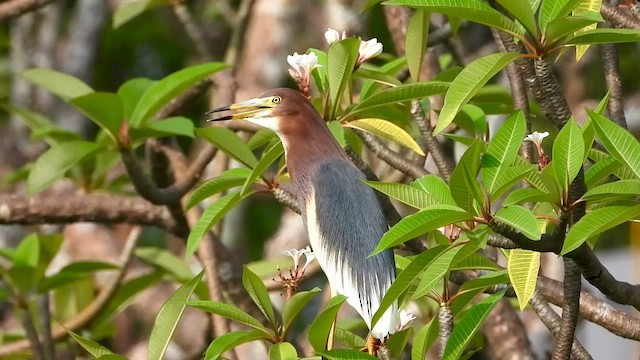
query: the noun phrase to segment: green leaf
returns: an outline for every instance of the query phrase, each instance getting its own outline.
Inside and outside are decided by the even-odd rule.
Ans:
[[[492,194],[496,188],[496,184],[499,177],[504,172],[507,167],[511,166],[518,155],[518,151],[522,143],[526,130],[526,122],[522,111],[519,111],[508,118],[495,135],[489,144],[486,152],[482,159],[481,171],[483,182],[488,191]]]
[[[139,100],[149,87],[156,82],[147,78],[135,78],[130,80],[129,80],[118,88],[117,95],[120,99],[123,106],[123,114],[124,119],[130,119],[131,116]]]
[[[227,67],[227,65],[220,63],[208,63],[186,68],[176,72],[154,83],[144,92],[132,113],[129,123],[133,127],[140,127],[151,118],[164,106],[172,99],[176,97],[200,81],[214,73]]]
[[[298,355],[296,350],[294,346],[287,342],[282,343],[278,343],[273,345],[269,347],[269,360],[298,360]]]
[[[95,143],[83,141],[71,141],[54,145],[46,152],[37,159],[29,174],[27,181],[27,188],[30,195],[35,194],[47,188],[64,176],[65,173],[81,161],[93,155],[102,148]]]
[[[537,278],[540,266],[540,253],[535,251],[520,249],[514,249],[509,252],[508,267],[508,274],[516,294],[521,311],[523,311],[527,306],[534,293],[537,281]]]
[[[521,180],[526,178],[529,182],[536,180],[535,176],[536,176],[537,165],[531,164],[521,164],[523,165],[518,165],[507,167],[497,180],[493,194],[491,196],[491,200],[495,201],[498,199]]]
[[[513,191],[506,197],[502,205],[507,206],[518,204],[529,203],[554,202],[558,199],[558,195],[553,193],[547,193],[541,190],[534,188],[521,188]]]
[[[32,233],[25,237],[20,243],[15,250],[13,254],[12,259],[15,265],[20,265],[29,267],[34,268],[38,265],[40,257],[40,242],[38,238],[38,234]]]
[[[186,250],[186,256],[194,254],[203,236],[235,206],[239,201],[243,199],[239,192],[231,192],[222,197],[209,206],[203,213],[198,221],[192,229],[188,236]]]
[[[328,70],[329,94],[331,102],[331,107],[330,118],[333,119],[335,114],[340,105],[343,93],[347,85],[351,80],[351,75],[355,67],[358,56],[358,51],[361,40],[354,38],[350,38],[333,43],[330,46],[327,54]]]
[[[191,193],[185,207],[189,209],[206,199],[216,194],[244,184],[246,180],[250,175],[252,171],[245,168],[235,168],[224,172],[224,173],[219,176],[208,180],[202,184]]]
[[[561,130],[555,140],[553,148],[552,163],[555,175],[559,186],[567,191],[570,184],[578,173],[583,164],[584,154],[584,142],[581,131],[574,119],[570,119]]]
[[[590,117],[593,121],[597,134],[606,150],[633,173],[637,179],[640,179],[640,144],[636,138],[630,133],[606,118],[593,112],[587,111]]]
[[[576,16],[582,16],[588,14],[601,17],[600,13],[602,1],[598,0],[582,0],[574,10],[573,13]],[[576,47],[576,61],[579,61],[584,54],[588,49],[590,45],[580,45]],[[577,33],[593,29],[598,25],[594,24],[577,31]]]
[[[581,199],[588,202],[607,201],[611,201],[631,197],[640,196],[640,180],[632,179],[626,179],[604,184],[596,187],[588,191],[583,195]]]
[[[207,360],[214,360],[219,359],[221,355],[239,345],[260,339],[265,339],[265,334],[259,330],[238,330],[221,335],[215,338],[207,348],[204,359]]]
[[[247,146],[252,150],[256,150],[256,149],[269,143],[273,140],[278,136],[272,130],[264,128],[261,128],[251,137],[247,143]]]
[[[474,60],[467,65],[454,80],[451,84],[445,96],[444,103],[437,125],[433,133],[436,135],[445,129],[453,120],[462,107],[495,75],[510,63],[521,55],[517,53],[497,53]],[[473,1],[475,3],[489,6],[481,2]]]
[[[412,207],[418,209],[422,209],[426,207],[439,204],[438,200],[426,192],[409,185],[398,183],[388,183],[369,181],[363,181],[376,190]]]
[[[134,255],[146,263],[159,268],[174,276],[179,282],[185,282],[192,278],[193,275],[187,264],[184,260],[179,258],[167,249],[156,247],[139,247],[134,250]]]
[[[417,9],[411,17],[407,26],[406,39],[406,54],[408,69],[414,81],[419,82],[420,78],[421,69],[424,57],[426,51],[429,28],[430,13],[422,9]]]
[[[588,188],[592,188],[596,186],[600,183],[608,179],[610,175],[622,168],[622,164],[618,161],[612,156],[610,156],[597,162],[593,166],[589,167],[585,174],[585,182]]]
[[[335,341],[349,348],[355,348],[360,349],[366,344],[366,340],[350,331],[337,327],[335,328],[334,337]]]
[[[184,117],[179,116],[175,116],[151,122],[145,128],[145,130],[151,130],[157,134],[156,136],[171,136],[176,135],[194,138],[194,125],[191,119]]]
[[[518,205],[510,205],[512,206],[503,207],[495,213],[493,219],[498,222],[503,223],[512,227],[530,239],[535,240],[540,240],[541,235],[536,218],[530,210]]]
[[[62,268],[58,273],[88,273],[86,274],[107,270],[116,270],[120,268],[117,265],[110,263],[98,261],[78,261],[70,264]]]
[[[472,219],[472,216],[462,209],[454,206],[446,205],[436,205],[425,208],[414,214],[405,217],[384,234],[378,245],[370,256],[377,254],[385,250],[418,236],[437,229],[443,226],[452,224],[461,221]]]
[[[452,246],[446,244],[430,248],[414,258],[407,266],[397,277],[391,285],[384,296],[380,304],[380,306],[372,318],[371,328],[373,328],[377,322],[388,308],[395,302],[396,302],[401,295],[423,272],[427,268],[440,256]]]
[[[402,84],[396,77],[389,75],[366,63],[363,63],[353,74],[353,76],[368,80],[379,84],[392,87],[401,86]]]
[[[264,173],[264,171],[278,159],[281,157],[284,152],[283,146],[281,142],[276,142],[273,146],[265,151],[262,157],[244,183],[241,191],[241,195],[244,196],[251,191],[251,186],[255,181],[259,177]]]
[[[116,29],[145,12],[159,6],[168,4],[168,0],[132,0],[118,3],[113,15],[112,24],[113,29]]]
[[[563,18],[559,18],[552,21],[548,24],[545,36],[545,43],[549,45],[561,40],[565,37],[572,34],[577,31],[591,25],[595,26],[596,23],[603,21],[603,20],[599,13],[593,12],[583,13],[581,16],[574,16]]]
[[[241,138],[232,131],[226,128],[220,127],[208,127],[206,128],[196,128],[196,135],[203,137],[208,141],[228,155],[250,168],[254,168],[259,162],[249,147],[243,142]]]
[[[535,16],[530,4],[524,1],[502,0],[497,0],[497,3],[501,5],[501,6],[517,20],[522,24],[532,38],[537,38],[537,26]]]
[[[345,126],[352,128],[361,130],[385,139],[395,142],[404,146],[423,156],[426,156],[415,140],[404,130],[398,126],[388,121],[382,119],[368,118],[366,119],[361,119],[352,121],[346,124]]]
[[[631,206],[617,205],[615,206],[609,206],[596,209],[588,213],[578,221],[575,225],[571,227],[565,239],[561,253],[562,256],[578,248],[588,239],[625,222],[640,216],[640,205]]]
[[[521,37],[524,33],[517,24],[488,5],[482,2],[475,0],[458,0],[454,1],[448,0],[392,0],[385,1],[385,5],[402,5],[423,8],[428,11],[439,13],[457,18],[462,18],[504,31],[511,34]]]
[[[114,141],[117,141],[120,125],[124,116],[123,109],[123,105],[119,97],[113,93],[99,92],[95,92],[82,96],[71,99],[69,103],[78,109],[101,128],[105,130]]]
[[[587,44],[591,45],[596,44],[623,43],[632,42],[640,42],[640,31],[632,29],[612,28],[598,28],[579,33],[565,40],[565,45],[574,45]]]
[[[94,90],[85,83],[79,79],[70,75],[52,70],[43,68],[36,68],[23,71],[20,76],[28,81],[37,85],[51,92],[65,101],[92,93]]]
[[[449,205],[454,205],[455,207],[456,203],[451,194],[449,187],[446,183],[441,177],[434,175],[430,174],[417,179],[410,184],[413,187],[420,189],[428,194],[437,201],[438,204]]]
[[[92,356],[96,358],[107,355],[115,355],[114,353],[105,347],[90,339],[83,337],[68,329],[65,331],[83,348]]]
[[[462,248],[461,246],[456,246],[458,247],[449,248],[443,253],[436,257],[428,266],[424,268],[421,276],[421,280],[418,284],[411,299],[417,299],[426,295],[439,283],[449,270],[456,256]]]
[[[329,337],[330,328],[335,320],[338,312],[340,308],[347,298],[342,295],[338,295],[329,300],[326,308],[317,316],[309,328],[308,337],[309,342],[316,352],[322,351],[326,349],[327,341]]]
[[[462,156],[456,167],[451,174],[450,185],[451,193],[456,202],[456,204],[466,211],[470,212],[474,212],[474,200],[480,205],[484,205],[484,197],[477,178],[480,163],[480,159],[484,144],[481,139],[477,139],[466,151]]]
[[[317,354],[328,360],[377,360],[378,358],[355,349],[333,349],[335,350],[321,351],[316,351]]]
[[[539,18],[538,20],[539,26],[543,33],[546,33],[547,25],[552,21],[559,18],[563,18],[569,14],[582,0],[569,0],[565,1],[543,0],[541,4]]]
[[[266,317],[270,324],[274,327],[276,326],[276,321],[273,307],[266,288],[263,283],[261,278],[254,273],[247,267],[245,265],[242,278],[243,286],[255,303]]]
[[[439,325],[437,319],[434,317],[423,327],[418,332],[415,337],[411,352],[411,360],[424,360],[428,350],[429,350],[434,343],[437,338]]]
[[[261,322],[247,313],[233,305],[219,302],[199,300],[201,301],[190,301],[186,303],[189,306],[215,314],[222,316],[226,318],[248,326],[263,331],[266,335],[270,335],[266,328],[262,324]]]
[[[191,280],[184,284],[173,294],[169,298],[164,304],[157,315],[149,340],[147,355],[147,359],[154,360],[159,360],[163,359],[164,355],[179,321],[186,306],[186,302],[192,295],[196,287],[200,282],[204,273],[204,269]]]
[[[445,360],[453,360],[458,359],[471,340],[473,336],[478,330],[482,323],[504,295],[503,290],[484,299],[473,306],[454,328],[445,348],[442,359]]]
[[[314,288],[314,289],[297,293],[285,302],[282,312],[283,324],[285,331],[290,328],[300,313],[304,308],[313,298],[317,293],[321,291],[319,288]]]
[[[386,89],[370,96],[363,100],[347,111],[343,117],[346,118],[351,117],[358,113],[377,108],[382,106],[393,105],[411,100],[424,98],[430,96],[441,94],[446,92],[450,85],[448,82],[436,81],[431,81],[412,84],[408,84]]]
[[[485,274],[480,277],[471,280],[463,284],[459,289],[458,293],[466,292],[475,289],[481,289],[483,290],[487,288],[503,284],[506,284],[510,281],[508,273],[508,270],[501,270],[497,271],[491,272]]]

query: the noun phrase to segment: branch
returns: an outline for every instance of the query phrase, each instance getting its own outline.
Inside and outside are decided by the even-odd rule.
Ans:
[[[625,338],[640,341],[640,319],[637,318],[616,309],[606,302],[592,295],[585,291],[580,291],[580,317],[586,320],[599,325],[614,334]],[[563,284],[559,281],[541,276],[539,276],[537,283],[537,290],[544,296],[546,300],[555,305],[562,307],[564,303],[564,295]]]
[[[620,74],[618,52],[617,48],[615,44],[603,44],[601,48],[602,52],[602,58],[605,81],[610,92],[610,97],[608,105],[608,110],[610,118],[617,124],[627,130],[627,124],[624,110],[623,93],[622,84]]]
[[[424,168],[417,165],[406,160],[405,157],[390,149],[382,142],[372,135],[368,133],[358,130],[356,130],[357,135],[361,138],[364,144],[379,158],[394,168],[403,173],[414,178],[419,178],[429,174]]]
[[[516,311],[509,300],[503,298],[498,303],[489,316],[485,321],[483,325],[483,331],[492,359],[511,359],[532,360],[536,359],[525,329],[521,320]]]
[[[11,0],[0,3],[0,22],[14,18],[18,17],[24,14],[38,9],[54,1],[55,0]]]
[[[193,42],[200,58],[206,60],[214,59],[206,44],[202,31],[196,24],[191,14],[182,1],[178,0],[171,0],[172,10],[182,25],[191,41]]]
[[[561,319],[548,304],[540,293],[536,290],[530,301],[531,307],[543,323],[556,339],[558,339],[563,336],[563,330],[560,323]],[[570,338],[571,342],[570,355],[577,360],[591,360],[592,358],[577,339]]]
[[[24,225],[47,224],[66,224],[76,222],[92,222],[108,224],[125,223],[156,226],[181,237],[188,235],[188,230],[179,226],[165,207],[156,206],[140,198],[131,196],[91,194],[84,195],[50,194],[28,197],[12,194],[0,194],[0,224],[17,224]]]
[[[601,6],[600,12],[604,19],[618,27],[633,29],[640,29],[640,20],[632,15],[625,12],[621,10],[617,7],[603,2]]]
[[[65,339],[70,335],[66,330],[76,331],[88,325],[105,309],[107,304],[110,302],[126,272],[131,261],[133,253],[139,238],[142,228],[138,226],[131,229],[124,246],[119,263],[119,269],[117,274],[113,281],[102,291],[98,295],[93,301],[73,318],[65,323],[65,324],[54,329],[52,333],[52,339],[55,341],[61,341]],[[29,348],[29,342],[27,339],[5,344],[0,347],[0,359],[15,353],[24,351]]]
[[[555,334],[557,341],[552,354],[552,360],[569,360],[572,353],[572,345],[574,344],[575,332],[579,314],[580,284],[581,278],[580,271],[572,260],[567,257],[563,258],[564,266],[564,288],[565,300],[562,309],[562,317],[559,326],[559,333]]]
[[[447,182],[449,182],[451,173],[453,172],[454,165],[444,153],[436,138],[433,136],[431,124],[429,118],[420,105],[419,101],[415,100],[412,103],[411,113],[415,121],[426,144],[426,149],[431,155],[434,162],[442,178]]]

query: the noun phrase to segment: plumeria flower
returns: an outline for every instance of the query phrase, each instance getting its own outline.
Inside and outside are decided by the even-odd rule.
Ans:
[[[316,258],[315,254],[308,245],[306,248],[300,250],[296,249],[287,250],[282,253],[293,258],[294,264],[294,268],[298,270],[300,263],[300,258],[305,255],[305,265],[301,268],[302,275],[306,269],[311,262]]]
[[[293,259],[294,263],[293,271],[289,268],[289,276],[283,275],[278,266],[278,274],[279,280],[273,279],[275,281],[280,283],[283,288],[283,292],[286,291],[287,299],[291,298],[298,287],[298,283],[304,276],[305,271],[309,264],[316,258],[315,254],[308,245],[306,248],[300,250],[293,249],[282,252]],[[300,268],[300,258],[305,255],[305,263],[301,270]]]
[[[529,141],[533,142],[537,149],[539,157],[538,156],[538,161],[540,169],[544,169],[548,163],[548,159],[544,152],[542,146],[542,140],[550,134],[547,132],[540,133],[535,130],[533,133],[526,136],[524,141]]]
[[[357,61],[357,66],[368,60],[372,58],[376,57],[382,53],[383,49],[383,45],[378,42],[376,38],[374,38],[367,41],[363,41],[361,40],[359,48],[359,57]]]
[[[315,253],[313,252],[309,246],[308,245],[305,249],[301,250],[300,250],[305,256],[306,261],[304,267],[303,265],[302,269],[303,274],[304,272],[308,266],[316,257]]]
[[[305,96],[309,97],[310,79],[312,70],[322,66],[318,64],[318,57],[313,51],[308,54],[299,54],[296,52],[292,55],[287,55],[287,61],[291,67],[288,72],[296,82],[300,90]]]
[[[329,45],[330,45],[338,41],[343,40],[347,38],[346,33],[345,31],[342,32],[342,36],[337,30],[330,28],[324,33],[324,35],[326,40],[328,44]]]
[[[399,322],[397,326],[397,331],[401,331],[407,328],[416,318],[413,314],[403,309],[401,309],[398,316],[399,316]]]

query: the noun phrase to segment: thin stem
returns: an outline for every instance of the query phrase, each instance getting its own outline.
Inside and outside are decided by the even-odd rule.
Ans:
[[[46,292],[40,296],[38,300],[38,308],[41,332],[41,336],[43,347],[44,352],[43,352],[45,360],[55,360],[55,349],[51,331],[51,323],[50,300],[50,296],[48,292]]]
[[[364,144],[379,158],[394,168],[405,174],[415,178],[419,178],[428,174],[428,172],[422,167],[408,161],[401,155],[390,149],[382,142],[372,135],[362,131],[356,130],[357,135],[361,138]]]
[[[441,177],[448,182],[454,167],[453,163],[445,154],[445,153],[435,137],[433,136],[431,124],[429,118],[420,105],[419,101],[415,100],[412,104],[411,112],[414,120],[415,121],[426,144],[426,149],[431,155],[433,160],[437,167]]]

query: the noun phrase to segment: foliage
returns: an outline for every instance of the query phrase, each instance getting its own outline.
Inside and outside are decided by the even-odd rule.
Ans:
[[[416,8],[408,23],[405,56],[384,55],[377,66],[359,61],[360,40],[352,37],[333,42],[326,52],[312,48],[321,66],[311,73],[317,91],[311,100],[326,121],[340,145],[362,155],[359,132],[370,133],[401,153],[425,156],[425,147],[411,112],[434,112],[423,102],[434,95],[445,98],[432,135],[442,134],[466,147],[447,182],[432,173],[407,184],[398,182],[365,181],[371,188],[415,210],[389,228],[371,255],[426,237],[429,249],[410,256],[397,256],[398,274],[372,319],[374,324],[394,302],[429,307],[431,298],[452,308],[456,326],[443,350],[443,359],[463,358],[477,342],[477,331],[507,291],[484,297],[483,292],[496,285],[512,286],[520,309],[525,310],[535,291],[540,265],[540,252],[525,248],[508,251],[506,269],[481,255],[492,235],[504,228],[534,244],[550,241],[562,215],[586,204],[586,212],[560,237],[559,256],[570,256],[578,248],[595,245],[597,237],[613,227],[640,218],[640,142],[630,132],[603,115],[608,97],[594,111],[588,110],[588,122],[581,127],[572,117],[560,128],[551,146],[550,164],[540,144],[534,165],[519,153],[531,121],[523,111],[514,111],[511,97],[500,98],[490,80],[514,61],[555,57],[565,48],[640,41],[639,30],[592,28],[603,20],[594,7],[582,1],[497,1],[501,11],[480,0],[388,0],[384,4]],[[332,325],[346,298],[338,295],[321,307],[310,322],[303,314],[319,297],[319,287],[288,296],[280,312],[275,308],[263,279],[275,276],[275,263],[267,263],[272,273],[260,274],[245,265],[241,284],[261,316],[257,317],[229,301],[212,301],[204,290],[203,271],[194,277],[187,262],[199,250],[203,240],[231,211],[260,192],[277,190],[289,177],[283,160],[284,148],[271,131],[257,131],[248,141],[226,127],[196,127],[197,119],[179,116],[156,119],[157,114],[179,95],[228,66],[215,62],[190,66],[158,80],[135,78],[123,83],[116,92],[97,91],[71,75],[45,69],[29,69],[20,74],[26,80],[49,91],[90,119],[99,131],[90,139],[62,128],[35,111],[4,104],[1,108],[22,118],[36,140],[44,140],[50,147],[26,169],[26,188],[30,195],[42,193],[63,177],[85,192],[124,193],[122,184],[131,185],[130,173],[124,180],[106,176],[118,166],[121,154],[140,152],[148,139],[179,137],[188,143],[198,136],[240,165],[197,184],[177,207],[180,212],[206,206],[186,237],[185,259],[160,248],[138,247],[134,256],[154,267],[154,272],[124,282],[84,332],[67,331],[69,335],[93,357],[121,358],[96,341],[108,334],[111,321],[139,292],[164,280],[182,284],[161,308],[149,337],[149,359],[162,359],[186,307],[221,316],[245,327],[214,338],[204,353],[204,359],[222,359],[225,353],[247,342],[267,343],[269,359],[297,359],[299,355],[294,332],[307,331],[307,340],[316,356],[331,359],[370,359],[359,350],[365,345],[362,332],[340,326],[333,335]],[[93,274],[104,271],[119,272],[122,266],[103,262],[77,262],[52,274],[45,272],[64,240],[61,235],[29,234],[16,249],[0,248],[0,254],[8,263],[0,270],[8,288],[0,296],[23,305],[20,311],[32,311],[35,296],[50,292],[61,306],[55,310],[54,317],[65,321],[95,299]],[[500,52],[478,58],[461,68],[447,68],[432,81],[420,81],[432,12],[502,30],[525,47],[526,53]],[[412,359],[422,359],[434,343],[440,325],[436,319],[421,319],[418,326],[394,333],[385,343],[397,355],[410,351]],[[121,26],[154,7],[167,6],[164,1],[123,2],[114,14],[113,27]],[[483,271],[482,275],[462,285],[454,294],[447,287],[450,272],[460,270]],[[488,134],[488,114],[507,118],[495,134]],[[582,180],[587,191],[575,198],[571,186]],[[332,335],[346,349],[326,349]],[[469,136],[450,133],[452,127],[465,129]],[[445,238],[442,228],[454,229]],[[397,76],[406,67],[409,76]]]

